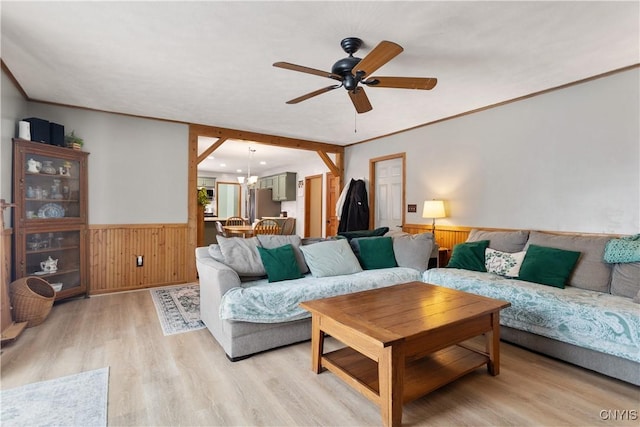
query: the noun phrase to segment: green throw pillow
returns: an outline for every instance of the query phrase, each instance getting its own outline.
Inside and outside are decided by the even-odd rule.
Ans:
[[[269,282],[275,282],[284,280],[297,279],[303,277],[298,264],[292,244],[287,244],[273,249],[268,249],[261,247],[257,247],[259,253],[266,272]]]
[[[363,237],[369,237],[382,236],[389,231],[389,227],[382,227],[372,230],[365,230],[351,231],[339,232],[338,235],[339,237],[343,237],[350,241],[351,239]]]
[[[528,248],[519,273],[518,279],[541,284],[548,285],[560,288],[564,288],[567,281],[581,253],[579,252],[535,245],[531,244]]]
[[[361,238],[355,238],[351,240],[351,245],[362,267],[367,270],[376,269],[396,267],[397,265],[393,248],[393,241],[391,237],[365,237]]]
[[[485,259],[485,251],[489,244],[489,240],[483,240],[479,241],[462,243],[454,245],[452,255],[446,267],[449,268],[455,268],[475,271],[486,272]]]

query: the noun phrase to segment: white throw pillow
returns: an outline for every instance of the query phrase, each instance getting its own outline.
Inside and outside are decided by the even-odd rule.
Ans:
[[[347,239],[339,239],[300,246],[300,248],[304,255],[306,263],[310,270],[313,277],[323,277],[343,275],[356,273],[362,271],[360,264],[352,250]]]
[[[487,272],[494,273],[502,276],[511,277],[518,277],[520,269],[526,253],[526,251],[512,253],[504,252],[488,248],[485,251],[485,265]]]
[[[216,236],[217,240],[224,259],[224,263],[236,271],[240,275],[251,275],[255,276],[266,275],[266,272],[262,263],[258,250],[259,242],[256,237],[248,238],[233,237],[227,238],[220,236]]]
[[[220,248],[221,247],[217,244],[210,244],[208,248],[208,251],[209,255],[217,261],[225,264],[225,260]]]

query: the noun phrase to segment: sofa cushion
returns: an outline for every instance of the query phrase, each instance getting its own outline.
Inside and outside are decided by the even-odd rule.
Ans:
[[[362,237],[369,237],[382,236],[389,231],[389,227],[381,227],[373,230],[365,230],[351,231],[339,232],[338,235],[344,237],[348,240],[355,238]]]
[[[398,266],[413,268],[421,272],[427,271],[429,259],[432,253],[434,244],[433,237],[433,233],[427,233],[413,234],[404,233],[392,235],[393,249],[396,261]]]
[[[224,258],[224,263],[236,271],[239,276],[264,276],[266,272],[262,263],[257,249],[259,242],[256,237],[249,238],[217,236],[217,240]]]
[[[287,244],[277,248],[269,249],[261,247],[257,248],[268,277],[268,282],[275,282],[285,280],[300,279],[303,275],[300,270],[293,248],[292,244]]]
[[[461,243],[454,245],[452,255],[446,268],[455,268],[475,271],[486,272],[485,261],[485,251],[489,243],[488,239],[474,242]]]
[[[630,298],[634,298],[640,290],[640,262],[636,262],[632,263],[622,263],[614,264],[613,268],[611,286],[611,294]]]
[[[581,255],[569,280],[568,284],[575,287],[603,292],[609,292],[611,277],[611,266],[603,262],[604,251],[606,244],[611,238],[607,236],[573,235],[554,234],[535,231],[531,231],[529,235],[527,246],[531,244],[581,252]]]
[[[391,237],[377,236],[379,237],[365,237],[352,239],[350,243],[352,249],[359,261],[362,267],[366,270],[396,267],[397,263],[394,254],[393,242]]]
[[[336,240],[320,242],[315,244],[300,246],[313,277],[324,277],[351,274],[363,271],[347,240],[345,239],[340,239]]]
[[[518,278],[522,280],[563,288],[565,285],[577,261],[580,256],[580,252],[566,250],[535,245],[529,245],[521,267]]]
[[[525,230],[511,231],[495,231],[472,229],[467,239],[467,242],[472,242],[484,240],[489,240],[489,248],[503,252],[515,253],[523,250],[527,241],[529,234],[529,232]]]
[[[487,248],[485,251],[485,265],[487,272],[509,277],[517,277],[526,253],[525,251],[510,253]]]
[[[305,261],[304,256],[300,248],[302,244],[302,239],[297,235],[258,235],[256,236],[262,247],[269,249],[280,247],[286,244],[291,244],[293,248],[301,273],[307,273],[309,269]]]

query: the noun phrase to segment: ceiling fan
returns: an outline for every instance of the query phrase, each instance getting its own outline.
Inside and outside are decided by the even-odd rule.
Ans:
[[[306,94],[288,101],[287,104],[295,104],[338,88],[343,87],[347,90],[357,113],[364,113],[370,111],[372,107],[362,85],[370,87],[378,87],[429,90],[436,86],[437,78],[405,77],[387,77],[375,76],[369,77],[369,75],[388,62],[403,51],[402,47],[394,42],[382,41],[367,55],[363,59],[353,56],[363,44],[362,40],[355,37],[349,37],[341,41],[342,48],[349,56],[338,61],[332,66],[331,72],[327,72],[286,62],[276,62],[272,66],[329,78],[339,81],[341,83],[325,87]]]

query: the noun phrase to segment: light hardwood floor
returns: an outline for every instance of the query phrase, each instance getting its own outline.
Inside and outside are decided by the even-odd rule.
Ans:
[[[378,408],[329,372],[316,375],[310,369],[310,343],[306,342],[267,352],[236,363],[229,362],[221,348],[206,329],[165,337],[162,333],[149,291],[140,291],[79,299],[56,305],[47,320],[39,326],[27,329],[19,339],[3,349],[1,359],[1,388],[5,389],[103,367],[110,366],[108,420],[109,426],[223,426],[373,426],[382,424]],[[493,426],[638,425],[638,420],[619,412],[617,420],[602,420],[601,411],[636,411],[640,409],[640,388],[503,343],[500,376],[492,377],[482,368],[418,400],[404,406],[403,426]],[[328,338],[327,349],[335,348],[338,343]]]

